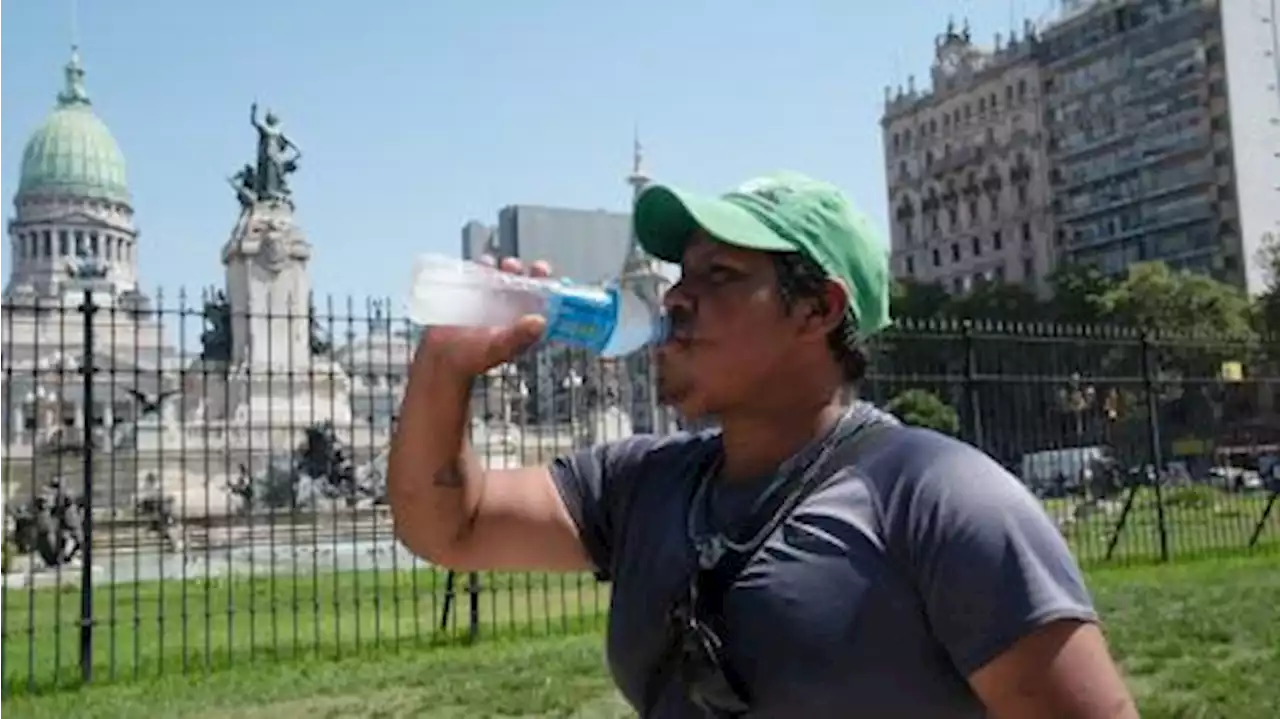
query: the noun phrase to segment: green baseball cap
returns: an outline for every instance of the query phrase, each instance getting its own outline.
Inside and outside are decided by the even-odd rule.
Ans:
[[[866,217],[856,210],[836,186],[793,172],[780,172],[751,180],[717,198],[658,184],[646,186],[637,199],[633,212],[634,229],[640,246],[651,255],[667,262],[680,263],[686,245],[698,228],[714,239],[737,247],[772,252],[799,252],[818,264],[832,278],[841,280],[849,290],[848,316],[855,322],[860,337],[868,336],[890,325],[889,248],[882,235],[874,231]]]

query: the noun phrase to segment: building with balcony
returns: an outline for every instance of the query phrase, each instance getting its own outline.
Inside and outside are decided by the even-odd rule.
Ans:
[[[1046,278],[1053,265],[1047,176],[1041,120],[1040,83],[1036,58],[1037,38],[1031,24],[1024,25],[1022,37],[997,35],[991,48],[981,48],[973,42],[967,24],[959,30],[952,23],[936,38],[930,88],[919,90],[912,77],[906,88],[887,88],[882,125],[891,225],[892,267],[895,277],[944,285],[951,292],[964,292],[985,281],[1019,283],[1039,292],[1046,291]]]
[[[1259,250],[1280,227],[1280,96],[1277,91],[1274,3],[1251,0],[1099,0],[1074,3],[1069,12],[1043,31],[1038,50],[1042,76],[1056,243],[1064,261],[1095,266],[1108,274],[1120,274],[1133,262],[1159,260],[1174,268],[1205,273],[1257,293],[1266,281]]]

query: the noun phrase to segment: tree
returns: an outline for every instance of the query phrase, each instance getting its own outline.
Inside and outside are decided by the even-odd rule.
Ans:
[[[1260,258],[1265,264],[1268,275],[1268,289],[1258,298],[1257,309],[1260,329],[1274,338],[1280,335],[1280,241],[1273,236],[1269,236],[1264,240]]]
[[[1112,322],[1135,328],[1147,328],[1174,334],[1241,339],[1256,338],[1253,320],[1254,311],[1249,298],[1243,290],[1216,280],[1204,274],[1172,270],[1161,261],[1130,264],[1126,278],[1101,293],[1097,301],[1105,317]]]
[[[1100,295],[1099,305],[1111,323],[1152,333],[1144,344],[1117,345],[1107,357],[1112,366],[1137,368],[1144,373],[1150,372],[1167,437],[1212,434],[1224,419],[1229,390],[1220,380],[1225,362],[1249,362],[1257,351],[1256,310],[1245,291],[1202,274],[1172,270],[1161,262],[1131,264],[1126,277]],[[1146,402],[1135,397],[1124,403],[1139,409],[1135,419],[1146,416]],[[1141,354],[1144,347],[1147,353],[1145,366]]]
[[[951,301],[950,295],[942,285],[935,283],[926,283],[908,279],[894,280],[891,291],[891,312],[893,317],[920,319],[932,318],[941,314],[949,305]]]
[[[954,316],[967,319],[987,319],[1001,321],[1033,321],[1045,318],[1045,309],[1033,292],[1020,285],[991,282],[979,285],[969,292],[952,298],[945,312]]]
[[[949,435],[956,435],[961,428],[957,411],[933,393],[922,389],[908,389],[895,396],[885,405],[885,409],[906,424],[928,428]]]
[[[1094,267],[1084,265],[1062,264],[1057,267],[1049,278],[1053,298],[1049,306],[1048,319],[1058,322],[1076,324],[1094,324],[1103,321],[1105,312],[1101,305],[1101,297],[1115,286],[1116,282]]]

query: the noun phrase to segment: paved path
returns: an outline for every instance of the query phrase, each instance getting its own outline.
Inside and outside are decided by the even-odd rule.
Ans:
[[[275,544],[261,543],[221,548],[198,547],[184,553],[163,553],[151,548],[136,552],[95,553],[93,576],[95,584],[128,583],[138,581],[211,578],[230,574],[291,576],[295,573],[301,576],[338,571],[426,568],[428,564],[416,558],[395,540],[387,538],[378,540],[338,540],[289,544],[279,541]],[[70,566],[59,571],[44,569],[29,573],[18,570],[4,577],[7,589],[19,588],[31,583],[37,586],[80,583],[82,574],[81,566]]]

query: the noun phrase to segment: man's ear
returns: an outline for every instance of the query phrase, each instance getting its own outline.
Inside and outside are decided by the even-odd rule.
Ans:
[[[802,333],[811,335],[823,340],[842,323],[849,300],[848,290],[842,281],[832,279],[826,281],[820,299],[809,302],[803,317]]]

